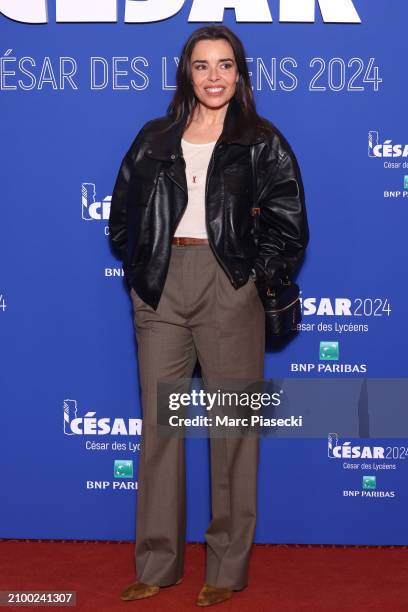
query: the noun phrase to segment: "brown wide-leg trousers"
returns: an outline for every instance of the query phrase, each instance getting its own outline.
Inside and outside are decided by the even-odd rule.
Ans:
[[[163,586],[174,584],[183,574],[186,512],[184,438],[175,436],[164,437],[157,435],[157,382],[162,378],[191,378],[198,357],[204,386],[209,379],[263,379],[265,337],[264,333],[265,313],[253,279],[237,290],[233,287],[208,244],[172,246],[168,273],[157,311],[147,304],[131,288],[137,344],[143,421],[138,477],[135,556],[138,581]],[[207,548],[205,583],[238,591],[247,585],[249,560],[256,520],[257,469],[258,465],[259,438],[253,435],[241,437],[210,437],[212,519],[205,533]]]

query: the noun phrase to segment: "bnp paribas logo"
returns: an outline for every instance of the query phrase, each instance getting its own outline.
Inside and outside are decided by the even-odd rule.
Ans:
[[[339,341],[321,341],[319,349],[319,360],[339,360]]]
[[[362,485],[362,489],[365,490],[375,490],[376,488],[376,476],[372,476],[370,475],[368,476],[363,476]]]
[[[133,478],[133,460],[114,460],[114,478]]]
[[[404,175],[403,183],[403,187],[405,191],[406,190],[408,189],[408,175]]]

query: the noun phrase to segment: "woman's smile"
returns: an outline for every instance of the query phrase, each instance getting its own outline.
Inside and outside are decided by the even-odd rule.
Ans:
[[[206,92],[211,95],[218,95],[224,92],[225,88],[223,87],[207,87],[209,88],[205,88]]]

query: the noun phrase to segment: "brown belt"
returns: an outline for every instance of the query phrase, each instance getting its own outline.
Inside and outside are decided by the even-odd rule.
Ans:
[[[195,245],[202,244],[209,244],[209,243],[208,239],[203,238],[185,237],[174,237],[172,240],[172,244],[179,246]]]

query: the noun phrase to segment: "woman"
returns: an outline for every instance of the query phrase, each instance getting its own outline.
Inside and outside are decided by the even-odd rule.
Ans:
[[[139,599],[157,594],[162,587],[180,583],[183,573],[185,533],[185,471],[183,438],[157,436],[157,383],[161,378],[190,379],[198,357],[205,386],[213,379],[263,379],[265,315],[256,284],[277,282],[281,274],[293,275],[299,266],[309,237],[301,175],[291,148],[280,132],[268,121],[256,113],[242,42],[225,26],[209,26],[195,30],[184,45],[177,70],[177,88],[167,114],[144,124],[123,160],[113,192],[109,225],[112,244],[122,260],[133,303],[143,414],[143,428],[138,479],[137,530],[135,553],[138,580],[122,592],[122,600]],[[205,535],[207,544],[206,578],[196,603],[202,606],[222,602],[247,585],[249,559],[256,519],[256,489],[259,439],[255,436],[217,437],[210,439],[212,518]],[[260,208],[258,244],[254,242],[251,204]]]

